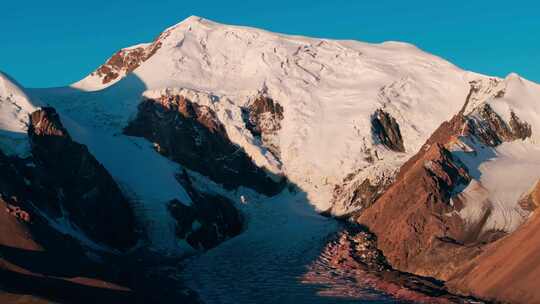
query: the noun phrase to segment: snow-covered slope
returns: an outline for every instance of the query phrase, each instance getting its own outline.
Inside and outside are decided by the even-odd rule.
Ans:
[[[510,132],[517,132],[520,127],[513,124],[515,118],[531,129],[521,130],[524,139],[518,139],[504,142],[494,147],[487,147],[477,140],[468,138],[459,140],[453,148],[453,152],[467,167],[474,180],[457,196],[465,201],[465,208],[459,213],[469,223],[479,223],[486,216],[482,232],[495,231],[512,232],[529,217],[530,210],[525,210],[520,202],[536,184],[540,178],[540,85],[528,81],[515,74],[510,74],[505,79],[493,80],[488,83],[478,83],[485,91],[479,90],[477,98],[467,106],[464,112],[476,120],[482,120],[478,111],[487,105],[507,126]],[[504,127],[501,133],[505,134]]]
[[[36,109],[31,103],[23,89],[6,75],[0,72],[0,147],[6,154],[24,154],[28,153],[28,143],[26,134],[28,121],[28,115]]]
[[[86,96],[116,95],[120,88],[136,84],[143,90],[187,89],[214,96],[213,108],[227,116],[225,124],[230,132],[231,140],[243,147],[256,163],[274,172],[281,172],[307,192],[311,201],[321,210],[329,209],[334,186],[339,183],[349,174],[361,168],[366,177],[394,170],[417,150],[435,128],[459,110],[469,90],[469,81],[482,76],[463,71],[442,59],[426,53],[409,44],[394,42],[371,44],[354,41],[340,41],[283,35],[252,28],[223,25],[198,17],[191,17],[163,32],[157,40],[141,47],[152,47],[152,55],[140,61],[129,77],[118,77],[106,83],[95,73],[73,85],[74,90],[95,91]],[[240,111],[261,93],[265,93],[284,108],[284,117],[278,140],[281,152],[281,167],[244,126]],[[373,138],[371,119],[374,112],[381,107],[395,118],[400,127],[405,149],[405,153],[390,151]],[[126,99],[122,95],[96,103],[85,100],[77,101],[77,108],[71,101],[68,106],[78,112],[81,107],[90,107],[97,112],[95,117],[89,116],[84,118],[94,124],[110,124],[102,112],[115,111]],[[130,106],[116,116],[123,119],[130,116],[127,109],[134,110],[139,100],[133,95]],[[350,212],[336,208],[335,213]]]
[[[143,139],[130,137],[121,134],[124,123],[136,109],[142,91],[137,86],[132,84],[128,76],[122,86],[115,86],[101,92],[88,93],[67,88],[36,90],[31,91],[32,96],[41,105],[52,105],[58,110],[65,126],[69,131],[74,140],[87,146],[89,150],[113,177],[131,203],[139,226],[146,232],[153,248],[169,252],[179,252],[180,246],[175,234],[175,223],[167,208],[167,204],[174,198],[187,205],[191,204],[191,199],[184,189],[177,180],[176,176],[180,171],[179,165],[156,153],[152,144]]]

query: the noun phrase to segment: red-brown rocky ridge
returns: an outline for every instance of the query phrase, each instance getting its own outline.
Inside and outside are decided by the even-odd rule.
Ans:
[[[107,84],[133,71],[137,68],[144,62],[154,55],[162,46],[162,40],[168,36],[169,32],[165,31],[149,45],[119,50],[94,72],[90,75],[96,75],[102,79],[102,84]]]
[[[449,202],[452,191],[458,186],[467,184],[470,178],[466,170],[441,143],[449,142],[453,136],[460,133],[465,122],[464,116],[457,115],[450,121],[445,123],[435,132],[418,153],[403,165],[394,183],[371,207],[353,216],[358,223],[365,226],[378,237],[378,245],[391,265],[400,270],[443,279],[455,268],[459,267],[461,259],[476,255],[476,247],[465,247],[461,243],[465,236],[464,226],[460,216],[451,212],[455,209]],[[441,261],[447,261],[446,267],[440,267]]]
[[[466,167],[447,150],[460,137],[473,137],[487,146],[496,146],[502,142],[526,138],[531,135],[530,126],[512,113],[511,120],[508,125],[488,106],[482,106],[469,117],[460,113],[437,129],[418,152],[401,167],[394,183],[368,208],[353,214],[352,220],[377,237],[377,248],[381,250],[387,262],[397,270],[447,281],[447,288],[452,291],[489,300],[517,303],[535,303],[540,301],[540,290],[536,287],[540,272],[539,254],[540,250],[540,238],[536,234],[540,227],[540,218],[536,213],[514,233],[507,235],[499,233],[479,239],[474,237],[457,213],[462,206],[459,200],[450,203],[451,197],[471,180]],[[540,204],[540,187],[538,183],[533,190],[519,202],[525,210],[534,211]]]

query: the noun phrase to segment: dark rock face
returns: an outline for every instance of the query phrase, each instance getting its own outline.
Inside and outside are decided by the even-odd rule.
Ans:
[[[208,107],[199,105],[179,95],[163,96],[158,99],[146,99],[140,104],[137,116],[123,131],[127,135],[143,137],[155,143],[157,151],[191,170],[197,171],[230,189],[240,186],[250,187],[263,194],[272,195],[280,191],[283,185],[272,180],[262,169],[257,167],[243,149],[231,142],[222,124],[218,119],[214,111]]]
[[[0,303],[167,303],[171,302],[186,303],[200,303],[194,293],[184,287],[170,272],[164,273],[163,268],[173,269],[177,264],[167,260],[156,262],[144,260],[148,255],[134,250],[119,254],[94,251],[86,247],[82,247],[80,241],[51,225],[50,219],[57,215],[52,211],[60,208],[61,203],[67,219],[81,228],[81,223],[72,219],[63,205],[80,203],[78,200],[68,202],[65,198],[57,199],[62,190],[49,180],[41,180],[51,173],[31,158],[25,159],[7,156],[0,150]],[[125,227],[119,227],[126,213],[113,214],[117,221],[110,223],[105,222],[101,219],[93,219],[113,236],[120,234]],[[98,242],[110,241],[108,245],[121,249],[127,238],[120,243],[113,239],[93,239]],[[88,257],[88,251],[100,257],[99,261]],[[99,201],[104,204],[102,210],[115,202]],[[52,126],[56,123],[43,121],[43,126]],[[124,237],[132,237],[134,231],[127,231]]]
[[[94,241],[101,242],[115,248],[128,248],[134,245],[137,237],[131,208],[111,176],[101,164],[93,157],[85,146],[73,141],[68,133],[61,123],[59,116],[53,108],[44,108],[31,114],[28,131],[33,159],[35,166],[25,167],[25,177],[32,186],[31,192],[34,196],[33,200],[36,207],[53,217],[66,217]]]
[[[23,176],[19,171],[14,160],[10,158],[0,151],[0,224],[2,228],[0,231],[0,245],[32,250],[38,250],[42,248],[32,237],[29,230],[30,226],[39,226],[39,218],[35,217],[32,211],[30,203],[32,198],[30,187],[26,184]]]
[[[467,169],[458,160],[454,158],[448,150],[441,145],[438,145],[436,149],[438,150],[435,158],[427,160],[424,164],[424,166],[428,174],[435,183],[436,189],[439,189],[442,195],[443,200],[448,201],[452,193],[457,186],[468,184],[471,178],[468,174]]]
[[[532,133],[530,125],[526,122],[521,121],[519,117],[513,112],[511,112],[511,117],[509,122],[507,123],[496,113],[493,110],[489,104],[484,104],[484,105],[474,110],[471,116],[469,115],[468,127],[470,132],[482,140],[487,145],[492,146],[496,146],[504,142],[520,139],[525,139],[531,136]]]
[[[27,274],[31,272],[39,272],[44,269],[53,269],[72,262],[74,257],[84,259],[84,250],[76,239],[58,230],[52,225],[47,217],[52,217],[51,212],[52,208],[40,208],[46,205],[52,205],[57,202],[53,196],[56,189],[47,189],[37,183],[36,175],[37,167],[31,159],[22,159],[14,156],[10,157],[0,151],[0,228],[0,277],[4,278],[5,272],[22,272]],[[47,255],[54,257],[47,261],[36,257]]]
[[[372,132],[375,137],[384,145],[389,149],[398,152],[404,152],[405,150],[398,122],[389,114],[381,109],[378,109],[372,116]]]
[[[184,239],[193,247],[207,250],[216,246],[226,240],[237,235],[242,231],[243,225],[242,217],[231,201],[224,197],[217,195],[202,193],[196,190],[193,186],[185,169],[178,177],[180,182],[185,188],[193,202],[192,206],[187,206],[176,200],[171,201],[169,205],[169,210],[177,222],[177,234],[179,238]]]
[[[275,101],[267,96],[261,95],[245,109],[243,109],[244,119],[245,120],[247,129],[256,137],[260,139],[264,146],[279,159],[280,153],[279,144],[277,134],[281,127],[281,122],[284,118],[283,111],[283,107]]]
[[[532,130],[530,124],[521,120],[514,112],[511,112],[511,119],[509,122],[511,132],[513,136],[507,139],[508,140],[514,140],[519,139],[523,140],[530,137],[532,134]]]

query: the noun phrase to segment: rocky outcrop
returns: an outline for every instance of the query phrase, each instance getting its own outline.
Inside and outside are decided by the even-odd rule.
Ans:
[[[394,180],[397,170],[382,166],[377,165],[371,166],[367,166],[347,175],[342,182],[334,187],[331,203],[330,213],[340,217],[348,217],[355,213],[359,213],[368,208],[387,190]],[[403,141],[398,123],[390,114],[379,108],[371,117],[371,128],[373,140],[375,143],[384,145],[387,148],[395,152],[405,152]],[[374,165],[375,159],[379,158],[376,148],[373,151],[367,147],[361,151],[366,155],[365,159],[368,163]]]
[[[29,207],[29,190],[23,178],[10,158],[0,151],[0,224],[2,227],[0,234],[0,245],[14,247],[29,250],[41,250],[41,245],[33,239],[30,229],[30,225],[38,223],[36,219],[32,216]]]
[[[146,99],[139,105],[137,117],[123,130],[126,135],[143,137],[154,143],[157,151],[184,166],[207,176],[214,181],[223,184],[226,188],[230,189],[240,186],[250,187],[263,194],[270,195],[277,193],[282,188],[282,184],[271,179],[264,170],[256,166],[242,148],[232,143],[227,134],[225,128],[211,108],[197,104],[180,95],[170,95],[155,99]]]
[[[283,107],[271,98],[262,94],[256,98],[248,107],[243,109],[243,113],[247,128],[256,138],[260,139],[264,147],[266,147],[275,157],[280,158],[279,140],[278,133],[281,128],[281,122],[284,118],[283,113]]]
[[[399,125],[395,119],[388,113],[381,109],[378,109],[372,116],[371,121],[372,127],[372,131],[373,135],[378,141],[389,149],[398,152],[405,152],[405,149]]]
[[[157,39],[151,44],[137,47],[120,50],[111,57],[94,72],[89,75],[91,76],[98,76],[101,80],[102,84],[107,84],[120,78],[130,73],[155,54],[162,46],[161,37]]]
[[[540,205],[540,181],[538,181],[530,192],[525,194],[520,200],[518,203],[520,207],[527,211],[531,212],[536,210]]]
[[[22,170],[27,181],[32,187],[30,191],[34,205],[54,219],[59,218],[66,219],[77,227],[91,239],[108,245],[115,248],[125,249],[133,246],[137,238],[132,210],[113,179],[103,166],[91,155],[86,146],[80,144],[73,141],[67,131],[62,125],[59,116],[53,108],[44,108],[31,114],[28,132],[31,147],[33,166],[25,166]]]
[[[391,174],[383,174],[380,176],[360,179],[356,178],[355,174],[351,174],[340,184],[335,186],[332,201],[332,207],[330,212],[344,218],[353,215],[350,213],[358,213],[370,207],[388,188],[392,184],[394,176]]]
[[[448,262],[443,269],[439,266],[441,261],[451,261],[455,257],[470,254],[474,255],[475,248],[463,249],[462,244],[465,233],[463,220],[454,212],[454,208],[449,201],[454,190],[468,183],[469,179],[466,169],[462,167],[442,145],[436,144],[427,148],[423,156],[414,162],[405,165],[407,171],[400,171],[395,183],[382,195],[372,207],[359,214],[355,220],[360,224],[364,225],[378,237],[378,245],[392,266],[400,270],[418,274],[445,278],[451,270],[459,265],[459,260],[455,266]]]
[[[226,240],[237,235],[242,231],[243,223],[241,215],[230,200],[222,196],[215,194],[207,194],[196,190],[193,186],[186,170],[184,170],[178,177],[179,181],[187,191],[193,203],[191,206],[187,206],[176,200],[171,201],[169,205],[169,210],[177,222],[177,236],[181,239],[185,239],[192,247],[206,250],[214,247]]]
[[[486,103],[475,109],[469,116],[468,127],[470,132],[482,140],[487,145],[492,146],[496,146],[504,142],[527,138],[531,136],[531,126],[526,122],[521,121],[519,117],[514,112],[510,112],[510,120],[506,122],[494,111],[490,105]]]

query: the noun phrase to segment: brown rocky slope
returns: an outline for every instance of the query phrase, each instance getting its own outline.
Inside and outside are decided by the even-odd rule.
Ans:
[[[445,122],[432,136],[416,155],[403,165],[393,185],[369,208],[353,217],[358,223],[365,226],[378,237],[378,245],[392,266],[400,270],[445,279],[450,272],[459,266],[461,260],[469,258],[477,254],[478,249],[474,246],[466,246],[462,243],[465,237],[464,224],[457,214],[453,214],[454,207],[450,205],[449,200],[455,188],[468,184],[470,178],[466,169],[440,142],[449,142],[454,134],[459,134],[465,122],[464,116],[457,115],[449,122]],[[441,261],[447,261],[445,268],[440,266]]]
[[[506,142],[525,139],[531,136],[531,126],[512,112],[507,123],[486,103],[478,106],[466,115],[462,111],[439,127],[416,154],[401,167],[394,181],[382,195],[371,205],[353,214],[350,218],[363,228],[363,233],[376,235],[377,245],[390,265],[397,270],[447,281],[446,285],[449,290],[490,300],[517,303],[534,303],[539,301],[540,293],[534,287],[540,267],[535,261],[540,244],[535,236],[538,229],[539,217],[535,212],[521,228],[510,234],[500,231],[487,231],[479,234],[489,212],[476,223],[465,222],[458,214],[468,202],[460,199],[460,193],[473,179],[467,166],[451,152],[454,146],[465,141],[474,142],[477,149],[490,149]],[[520,200],[520,207],[531,213],[538,207],[538,183],[533,190]]]

